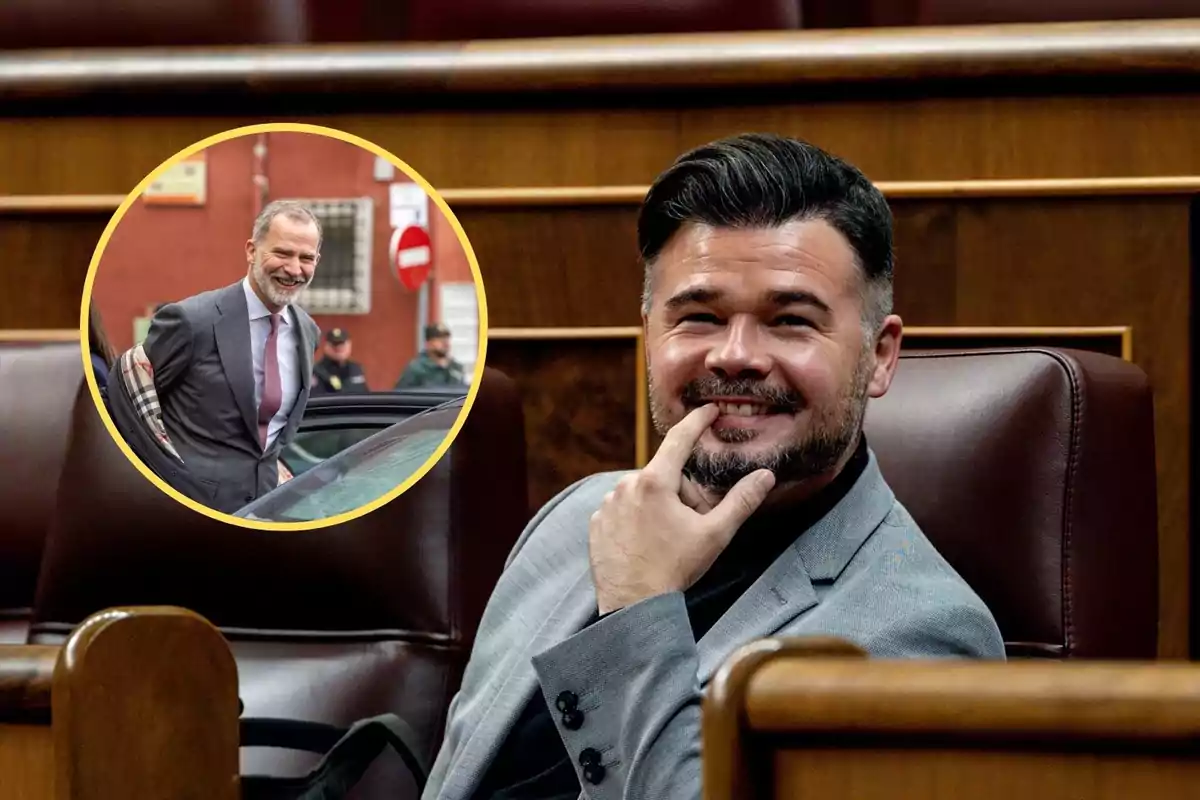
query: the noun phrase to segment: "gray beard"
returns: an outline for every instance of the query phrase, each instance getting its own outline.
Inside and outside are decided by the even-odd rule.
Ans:
[[[278,306],[288,306],[297,298],[301,290],[305,287],[307,283],[300,284],[289,293],[282,293],[262,267],[261,260],[256,258],[252,272],[252,279],[265,296],[274,304]]]
[[[685,467],[685,473],[703,488],[717,495],[723,495],[745,477],[760,469],[770,469],[775,475],[777,485],[787,482],[801,482],[827,473],[836,467],[846,452],[858,444],[868,399],[867,387],[871,364],[865,355],[857,367],[851,383],[842,394],[836,407],[828,412],[814,416],[811,429],[802,440],[786,444],[770,452],[751,455],[732,451],[711,452],[697,444]],[[740,429],[712,430],[721,442],[733,444],[753,441],[757,432]],[[671,427],[664,423],[665,413],[658,403],[651,401],[652,423],[661,436]],[[656,395],[651,378],[650,392],[652,399]]]
[[[800,442],[763,454],[748,455],[734,451],[711,452],[698,446],[694,450],[685,466],[685,472],[697,483],[715,494],[724,495],[745,477],[761,469],[768,469],[774,473],[777,484],[801,482],[827,473],[836,467],[845,453],[857,443],[861,427],[862,411],[845,415],[842,424],[831,430],[823,428],[815,431]],[[722,441],[734,444],[740,440],[723,435],[734,431],[714,431]],[[754,432],[736,431],[740,434],[751,434],[741,441],[751,441]]]

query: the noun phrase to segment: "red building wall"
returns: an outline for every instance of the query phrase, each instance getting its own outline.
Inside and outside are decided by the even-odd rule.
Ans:
[[[207,150],[207,198],[204,207],[148,206],[140,199],[131,206],[111,236],[95,276],[92,297],[103,318],[108,335],[118,352],[132,346],[134,321],[154,306],[232,283],[246,274],[244,246],[250,235],[256,209],[254,174],[254,135],[217,144]],[[409,180],[398,169],[392,181],[374,180],[374,154],[348,143],[315,134],[274,133],[265,135],[267,150],[265,173],[270,186],[268,200],[372,196],[375,202],[375,226],[372,253],[371,311],[364,315],[313,315],[323,331],[343,326],[353,337],[353,358],[362,364],[372,389],[389,389],[420,346],[416,334],[418,295],[405,289],[392,274],[386,254],[390,237],[388,183]],[[434,279],[471,280],[469,265],[451,226],[431,203],[429,224],[434,255]],[[436,287],[431,287],[431,300],[437,296]]]
[[[470,283],[474,282],[466,252],[461,246],[451,223],[440,211],[435,204],[431,203],[430,214],[430,236],[435,254],[435,267],[433,280],[430,289],[430,317],[437,320],[440,316],[440,310],[437,306],[437,285],[441,283]]]

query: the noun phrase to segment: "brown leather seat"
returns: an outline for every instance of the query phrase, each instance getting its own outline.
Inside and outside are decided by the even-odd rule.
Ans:
[[[585,0],[566,3],[559,0],[412,0],[402,7],[392,4],[367,3],[380,6],[378,25],[395,26],[396,38],[415,40],[451,40],[640,34],[688,32],[794,29],[800,27],[800,5],[798,0],[678,0],[668,3],[657,0]],[[364,28],[370,35],[378,36],[378,26]]]
[[[83,381],[82,358],[78,342],[35,344],[7,344],[0,346],[0,477],[0,590],[0,643],[25,643],[45,537],[52,512],[68,441],[73,401]]]
[[[363,42],[451,40],[708,31],[736,31],[799,28],[801,15],[799,0],[625,0],[590,0],[567,3],[556,0],[409,0],[403,4],[386,0],[176,0],[168,5],[157,0],[5,0],[0,5],[0,49],[235,45],[312,42]]]
[[[176,0],[167,4],[156,0],[4,0],[0,5],[0,49],[177,46],[303,42],[306,38],[305,0]]]
[[[238,662],[241,694],[247,716],[297,719],[346,726],[356,720],[390,711],[402,716],[417,733],[422,757],[431,762],[440,743],[448,701],[457,689],[480,616],[510,550],[527,520],[523,416],[514,384],[503,374],[487,369],[467,422],[444,458],[404,496],[352,522],[311,532],[264,532],[220,523],[191,511],[159,491],[131,466],[108,435],[88,397],[82,397],[75,411],[75,433],[64,470],[64,487],[50,532],[38,590],[32,639],[52,642],[90,613],[115,605],[171,604],[192,609],[215,623],[229,639]],[[413,798],[413,789],[398,758],[381,758],[355,797]],[[300,774],[316,763],[311,754],[256,749],[243,751],[246,774]]]
[[[904,355],[890,392],[869,406],[865,432],[888,482],[930,539],[990,606],[1013,656],[1154,659],[1156,655],[1158,601],[1156,483],[1151,393],[1145,374],[1136,366],[1112,357],[1076,351],[1024,349]]]
[[[916,25],[1023,23],[1183,18],[1200,16],[1200,0],[920,0],[915,21]]]
[[[1186,18],[1200,16],[1200,0],[802,0],[805,26],[809,28],[833,28],[994,24]]]

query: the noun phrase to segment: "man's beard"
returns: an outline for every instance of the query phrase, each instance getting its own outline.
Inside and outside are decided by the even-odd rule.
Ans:
[[[306,278],[301,277],[295,286],[286,290],[279,286],[267,273],[263,266],[261,256],[256,255],[252,267],[252,278],[260,290],[273,305],[280,306],[286,306],[292,303],[308,282]]]
[[[764,468],[774,472],[777,486],[786,482],[799,482],[827,473],[835,467],[848,450],[856,444],[860,434],[867,404],[867,389],[873,365],[869,351],[864,351],[850,382],[842,389],[835,406],[814,410],[808,429],[799,441],[791,441],[766,453],[749,454],[733,451],[712,452],[697,444],[685,467],[685,473],[706,490],[723,495],[747,475]],[[702,398],[713,396],[751,397],[782,411],[797,413],[805,407],[798,393],[769,386],[761,381],[723,380],[713,376],[688,383],[681,394],[688,409],[704,404]],[[755,431],[737,428],[710,430],[720,441],[730,444],[749,442],[758,436]],[[650,385],[652,421],[659,434],[664,435],[671,426],[665,423],[667,415],[659,400],[651,377]]]

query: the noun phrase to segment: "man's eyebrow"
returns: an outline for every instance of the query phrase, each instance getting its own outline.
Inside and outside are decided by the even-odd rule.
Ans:
[[[694,288],[681,291],[668,299],[665,304],[667,311],[673,311],[691,304],[699,304],[712,303],[720,298],[721,293],[715,290],[700,288]]]
[[[289,255],[297,253],[302,257],[315,257],[318,253],[315,251],[299,250],[286,246],[280,245],[273,248],[271,252],[284,255]]]
[[[792,305],[810,305],[825,313],[832,313],[830,306],[812,292],[795,290],[769,292],[767,298],[769,304],[776,307],[784,307]],[[709,304],[719,301],[722,296],[720,291],[704,288],[694,288],[681,291],[667,300],[665,306],[668,311],[674,311],[691,304]]]
[[[833,312],[828,304],[811,292],[803,291],[771,291],[769,295],[769,302],[773,305],[779,307],[794,305],[811,305],[828,314]]]

